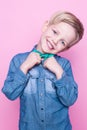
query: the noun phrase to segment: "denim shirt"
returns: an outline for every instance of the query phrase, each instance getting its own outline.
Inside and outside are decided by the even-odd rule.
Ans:
[[[78,96],[78,88],[76,83],[74,80],[70,63],[68,60],[62,57],[55,55],[54,57],[61,66],[63,68],[64,72],[61,79],[56,79],[56,77],[54,73],[43,67],[44,59],[39,65],[35,65],[31,70],[30,69],[26,75],[20,70],[20,66],[25,60],[29,54],[31,52],[25,52],[27,53],[16,54],[11,61],[9,69],[6,80],[5,79],[4,85],[2,89],[2,91],[10,100],[14,100],[19,97],[20,97],[20,115],[19,126],[19,130],[72,130],[72,127],[70,122],[69,115],[68,111],[70,106],[74,104]]]

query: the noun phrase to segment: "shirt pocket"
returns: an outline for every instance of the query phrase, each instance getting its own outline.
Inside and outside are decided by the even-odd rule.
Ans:
[[[24,91],[24,93],[29,94],[35,94],[37,91],[37,81],[39,77],[39,71],[35,69],[31,69],[29,72],[29,74],[30,76]]]
[[[45,77],[45,88],[47,93],[52,94],[55,96],[56,96],[56,89],[54,84],[55,76],[53,74],[49,73],[50,74],[46,74]]]

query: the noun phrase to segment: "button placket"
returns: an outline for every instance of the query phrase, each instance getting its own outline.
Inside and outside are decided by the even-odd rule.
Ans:
[[[39,69],[40,75],[40,76],[38,80],[38,86],[39,90],[38,88],[39,92],[38,90],[39,94],[39,114],[41,122],[44,123],[45,121],[45,107],[44,109],[45,105],[45,92],[44,79],[44,74],[42,66],[41,65]]]
[[[44,79],[42,78],[40,78],[39,82],[40,80],[39,84],[40,83],[39,87],[40,85],[39,90],[39,102],[40,114],[41,122],[44,122],[45,118],[45,114],[44,107],[45,103],[44,105],[44,90],[45,92],[44,87]]]

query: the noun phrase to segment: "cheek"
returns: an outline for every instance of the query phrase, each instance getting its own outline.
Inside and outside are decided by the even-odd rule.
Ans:
[[[56,50],[63,50],[65,47],[63,45],[59,44],[58,44],[56,48]]]
[[[62,48],[61,44],[57,44],[57,47],[55,48],[60,49]]]
[[[47,31],[45,34],[46,37],[52,37],[53,35],[54,34],[50,31]]]
[[[42,35],[41,38],[41,42],[44,41],[44,40],[46,36],[44,35]]]

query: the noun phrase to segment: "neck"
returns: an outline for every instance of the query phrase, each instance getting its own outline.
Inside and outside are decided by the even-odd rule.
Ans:
[[[41,42],[39,42],[36,47],[36,49],[42,53],[44,53],[41,48],[40,43]]]

